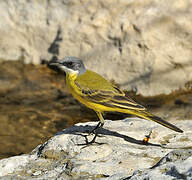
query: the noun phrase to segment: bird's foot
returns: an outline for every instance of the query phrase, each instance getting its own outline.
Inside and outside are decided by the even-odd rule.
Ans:
[[[93,139],[91,141],[88,141],[88,138],[87,138],[88,135],[87,136],[85,136],[86,145],[89,145],[95,143],[96,138],[98,135],[96,132],[94,133],[95,135],[94,135]],[[89,134],[90,135],[90,134]]]
[[[104,137],[100,135],[98,135],[97,130],[103,126],[104,125],[100,122],[99,122],[96,127],[92,128],[94,129],[87,134],[89,135],[83,135],[85,138],[85,142],[87,143],[83,144],[78,144],[81,145],[89,145],[95,143],[100,144],[102,143],[95,142],[97,136],[98,137]],[[90,141],[88,140],[88,136],[92,135],[93,133],[94,135],[94,136],[92,140]]]
[[[90,141],[89,142],[87,137],[91,134],[89,134],[84,136],[85,138],[86,144],[90,144],[95,143],[96,137],[105,137],[103,135],[99,135],[95,130],[94,135],[94,136],[92,140]]]
[[[147,136],[146,134],[143,140],[143,143],[146,144],[148,144],[150,138],[152,133],[152,129]]]
[[[96,139],[96,137],[102,137],[96,133],[95,134],[92,140],[90,141],[88,140],[88,136],[90,135],[83,135],[85,138],[85,143],[79,144],[76,145],[80,146],[84,145],[86,146],[82,148],[84,148],[90,145],[95,143],[100,145],[104,143],[100,143],[95,141]]]

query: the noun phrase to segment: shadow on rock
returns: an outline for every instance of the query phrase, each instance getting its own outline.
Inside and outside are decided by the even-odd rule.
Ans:
[[[143,140],[138,140],[134,138],[121,134],[117,132],[102,128],[101,128],[97,130],[98,135],[105,135],[117,137],[122,138],[126,141],[130,143],[141,145],[150,146],[163,147],[160,144],[148,143],[147,144],[143,143]],[[91,132],[94,127],[94,126],[87,125],[85,126],[81,126],[83,125],[77,126],[75,125],[71,127],[66,129],[63,131],[56,133],[56,137],[58,135],[66,134],[70,134],[79,135],[84,137],[86,136],[80,133],[87,133]],[[83,144],[81,145],[85,145],[87,144]]]

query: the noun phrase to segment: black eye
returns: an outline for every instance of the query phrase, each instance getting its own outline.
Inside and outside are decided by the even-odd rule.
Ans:
[[[73,63],[72,62],[68,62],[68,65],[71,66],[72,66]]]

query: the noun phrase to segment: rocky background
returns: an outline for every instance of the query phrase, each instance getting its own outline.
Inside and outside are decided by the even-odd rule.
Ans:
[[[7,60],[19,60],[22,56],[26,63],[40,64],[43,59],[49,60],[53,54],[61,58],[65,56],[76,56],[83,59],[87,67],[101,74],[110,79],[113,79],[120,84],[122,88],[129,90],[133,90],[139,94],[150,96],[161,94],[167,94],[179,89],[191,88],[192,68],[192,53],[191,49],[192,45],[192,4],[191,0],[169,0],[169,3],[165,0],[160,1],[156,0],[145,0],[127,1],[123,0],[93,1],[61,0],[53,1],[47,0],[43,1],[39,0],[35,1],[17,0],[12,1],[0,1],[0,59]]]
[[[191,164],[191,153],[192,85],[192,0],[160,0],[109,0],[105,1],[71,0],[38,0],[34,1],[20,0],[9,1],[3,0],[0,3],[0,125],[0,158],[32,152],[28,154],[0,160],[0,179],[8,179],[51,178],[55,177],[62,179],[80,178],[115,179],[123,178],[128,179],[160,178],[173,179],[192,179]],[[66,56],[76,56],[82,58],[86,67],[99,73],[115,83],[136,101],[148,107],[150,111],[170,121],[184,130],[184,134],[175,133],[150,122],[134,120],[114,121],[108,121],[100,133],[105,137],[98,138],[98,144],[86,147],[76,145],[85,141],[83,136],[95,123],[79,124],[67,129],[76,123],[97,120],[95,113],[81,105],[70,96],[66,89],[63,76],[57,74],[47,68],[46,63],[55,57],[60,58]],[[142,139],[152,127],[156,128],[149,145],[142,145]],[[112,120],[122,119],[127,116],[116,114],[107,114],[104,118]],[[59,133],[48,141],[46,141],[56,133]],[[37,149],[31,151],[38,145]],[[115,167],[111,168],[112,163]]]

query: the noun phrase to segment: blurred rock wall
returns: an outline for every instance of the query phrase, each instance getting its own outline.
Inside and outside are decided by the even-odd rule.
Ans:
[[[139,94],[146,96],[162,94],[168,94],[175,90],[188,88],[192,87],[192,0],[160,0],[109,0],[105,1],[101,0],[94,1],[88,0],[57,0],[53,1],[47,0],[38,0],[34,1],[28,0],[18,0],[10,1],[2,0],[0,3],[0,60],[16,60],[23,59],[27,63],[32,63],[36,64],[40,63],[42,59],[51,59],[54,54],[60,58],[67,56],[74,56],[81,57],[84,61],[87,67],[120,84],[121,89],[132,90]]]

